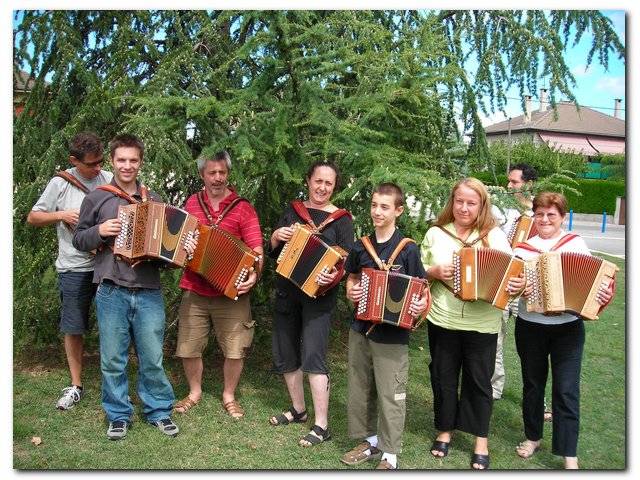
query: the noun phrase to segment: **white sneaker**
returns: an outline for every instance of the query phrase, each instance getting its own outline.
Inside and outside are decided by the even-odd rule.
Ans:
[[[73,384],[72,386],[64,388],[62,391],[62,395],[57,402],[56,408],[62,410],[68,410],[74,407],[74,405],[78,403],[82,397],[83,391]]]

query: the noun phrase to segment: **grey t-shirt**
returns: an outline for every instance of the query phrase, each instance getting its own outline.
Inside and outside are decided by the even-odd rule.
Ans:
[[[62,178],[54,177],[49,182],[37,202],[32,208],[32,211],[53,212],[80,208],[82,202],[85,197],[85,193]],[[63,222],[56,222],[56,228],[58,240],[58,256],[55,263],[56,271],[61,272],[67,272],[71,271],[78,272],[90,271],[94,269],[94,256],[90,253],[79,251],[72,246],[73,231]],[[98,186],[109,183],[113,177],[113,173],[103,170],[94,178],[89,180],[82,177],[75,167],[65,170],[77,178],[91,191],[95,190]]]

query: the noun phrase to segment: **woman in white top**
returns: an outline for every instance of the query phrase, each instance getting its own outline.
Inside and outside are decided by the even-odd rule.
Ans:
[[[527,285],[520,303],[515,328],[515,339],[518,354],[520,358],[523,382],[522,412],[526,439],[516,449],[517,454],[523,458],[529,458],[539,449],[543,432],[544,398],[549,362],[551,363],[553,420],[552,453],[564,457],[564,466],[568,469],[578,469],[577,452],[579,421],[580,374],[585,336],[583,321],[579,316],[568,313],[550,316],[533,312],[527,312],[526,299],[532,292],[532,285]],[[567,201],[562,194],[551,192],[541,192],[533,200],[534,221],[539,234],[514,248],[514,253],[526,260],[534,258],[542,253],[552,251],[591,254],[583,238],[566,232],[561,228],[567,212]],[[606,305],[613,296],[612,285],[601,286],[597,299],[601,305]]]

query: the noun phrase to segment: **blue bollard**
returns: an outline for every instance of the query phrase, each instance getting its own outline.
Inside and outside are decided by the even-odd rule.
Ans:
[[[569,218],[568,231],[572,231],[573,212],[573,211],[574,210],[570,209],[569,216]]]
[[[607,210],[603,211],[603,216],[602,223],[601,232],[604,233],[606,229],[606,211]]]

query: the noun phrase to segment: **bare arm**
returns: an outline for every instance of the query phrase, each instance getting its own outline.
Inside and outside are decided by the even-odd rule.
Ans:
[[[38,227],[44,227],[62,221],[71,226],[77,225],[79,216],[79,209],[73,209],[69,210],[63,210],[51,212],[31,210],[27,217],[27,222],[32,225]]]

